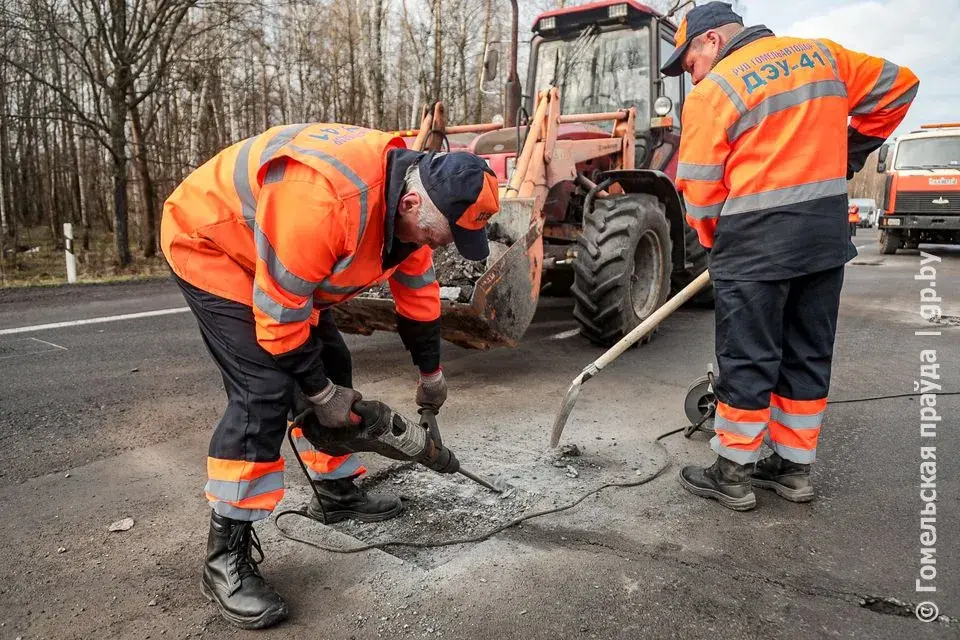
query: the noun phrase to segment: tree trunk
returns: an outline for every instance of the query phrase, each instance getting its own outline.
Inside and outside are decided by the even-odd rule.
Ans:
[[[490,39],[490,33],[492,13],[492,0],[485,0],[485,12],[483,38],[482,55],[485,55]],[[478,91],[475,105],[473,121],[478,123],[483,121],[483,91]],[[482,64],[480,73],[482,73]]]
[[[465,10],[461,16],[461,20],[459,36],[459,50],[462,54],[458,56],[459,68],[459,81],[460,99],[463,101],[461,113],[461,122],[466,123],[469,117],[469,103],[467,87],[466,60],[466,54],[468,43],[467,18],[469,18]]]
[[[378,128],[384,126],[385,112],[384,70],[383,42],[384,10],[384,0],[376,0],[373,13],[374,57],[372,67],[374,71],[374,85],[372,98],[374,106],[374,119],[373,126]]]
[[[144,223],[141,229],[140,247],[145,258],[150,258],[156,256],[157,236],[157,206],[156,189],[150,173],[147,155],[146,143],[138,107],[131,107],[130,114],[132,122],[133,142],[135,162],[140,180],[142,204],[144,215]]]
[[[126,136],[125,123],[127,110],[126,89],[114,87],[111,98],[111,150],[113,187],[114,197],[114,221],[115,243],[118,267],[127,267],[133,260],[129,248],[128,233],[127,168],[126,155]],[[122,85],[118,77],[117,83]]]
[[[442,0],[433,0],[434,36],[434,72],[432,94],[429,101],[434,102],[441,99],[441,93],[442,87],[441,83],[442,63],[441,13],[442,9]]]
[[[11,231],[8,219],[7,198],[7,157],[9,145],[7,122],[7,91],[9,86],[6,82],[6,72],[5,65],[0,65],[0,235],[6,237]],[[4,260],[5,254],[0,253],[0,264]]]

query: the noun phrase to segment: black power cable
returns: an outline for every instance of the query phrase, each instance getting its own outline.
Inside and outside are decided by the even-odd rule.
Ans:
[[[332,546],[300,538],[289,533],[280,526],[279,522],[282,517],[295,514],[311,520],[325,524],[324,519],[314,518],[304,509],[294,509],[282,511],[275,516],[274,523],[281,536],[289,540],[307,545],[328,552],[342,554],[352,554],[385,547],[435,548],[482,542],[499,533],[530,520],[572,509],[588,498],[607,488],[630,488],[644,485],[661,476],[672,464],[665,446],[661,444],[661,440],[684,431],[690,427],[683,427],[660,434],[653,442],[664,451],[667,457],[664,463],[659,466],[655,472],[635,481],[606,483],[582,495],[573,501],[561,506],[520,516],[482,534],[466,538],[427,542],[403,540],[385,540],[348,548]],[[919,393],[905,393],[841,400],[828,401],[828,404],[847,404],[919,396]],[[287,433],[294,454],[314,493],[323,508],[319,494],[312,482],[292,438],[292,424]],[[937,393],[936,396],[960,396],[960,391],[954,392]],[[710,415],[706,414],[696,426],[699,427]]]
[[[607,488],[628,488],[640,486],[649,483],[658,477],[672,465],[668,458],[651,474],[635,481],[606,483],[582,495],[573,501],[561,506],[524,515],[507,522],[482,534],[473,537],[429,542],[401,540],[386,540],[348,548],[332,546],[299,538],[287,532],[278,524],[282,517],[294,514],[320,522],[320,520],[309,515],[305,509],[286,510],[277,514],[274,519],[274,523],[281,536],[289,540],[307,545],[328,552],[343,554],[351,554],[386,547],[397,546],[417,548],[434,548],[482,542],[495,535],[529,520],[568,510],[578,505],[588,498]],[[664,446],[659,443],[659,437],[655,443],[669,456]],[[300,462],[299,452],[294,448],[294,454]]]

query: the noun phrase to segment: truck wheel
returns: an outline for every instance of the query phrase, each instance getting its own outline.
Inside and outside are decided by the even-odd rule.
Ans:
[[[663,204],[654,196],[647,194],[627,194],[595,200],[592,210],[584,213],[583,229],[578,242],[578,253],[574,264],[574,283],[571,289],[574,299],[574,315],[581,325],[581,333],[590,341],[601,346],[610,346],[634,328],[665,302],[669,293],[671,268],[671,242]]]
[[[708,255],[706,249],[701,245],[696,231],[684,222],[684,232],[686,261],[693,264],[692,268],[680,273],[674,272],[671,278],[673,294],[678,292],[691,282],[708,268]],[[693,297],[688,304],[696,307],[713,308],[715,300],[715,292],[712,281],[700,292]]]
[[[902,242],[901,233],[885,230],[881,232],[880,241],[880,254],[889,255],[895,254],[897,250],[901,247]]]

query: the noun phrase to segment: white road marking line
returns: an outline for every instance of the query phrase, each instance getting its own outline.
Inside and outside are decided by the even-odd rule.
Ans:
[[[27,349],[31,345],[38,347],[27,351],[17,351],[14,347],[15,352],[0,356],[0,360],[4,360],[19,357],[40,355],[48,353],[54,353],[60,350],[68,350],[67,348],[46,341],[33,338],[16,339],[11,342],[6,343],[8,346],[16,344],[27,345]]]
[[[579,335],[581,329],[576,328],[549,336],[547,339],[552,340],[562,340],[570,338]]]
[[[67,348],[57,344],[36,338],[31,337],[29,339],[61,350],[68,350]]]
[[[128,320],[183,313],[190,311],[189,307],[180,307],[178,308],[166,309],[153,311],[77,320],[46,324],[27,326],[0,330],[0,336],[55,329]]]

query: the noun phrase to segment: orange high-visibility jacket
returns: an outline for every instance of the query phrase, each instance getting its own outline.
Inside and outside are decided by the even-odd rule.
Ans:
[[[389,281],[399,317],[418,322],[436,322],[440,315],[439,287],[433,271],[432,250],[392,241],[393,221],[403,179],[387,180],[391,151],[411,155],[400,138],[358,127],[338,124],[303,124],[277,127],[227,148],[188,176],[164,204],[160,243],[168,262],[179,277],[204,291],[253,307],[258,343],[275,357],[295,351],[308,342],[311,324],[315,324],[319,311],[349,299],[368,287]]]
[[[847,178],[861,169],[868,153],[879,147],[901,122],[920,85],[912,71],[883,59],[852,52],[829,40],[777,37],[763,26],[745,29],[727,44],[712,72],[697,84],[684,103],[677,185],[684,198],[687,222],[697,231],[702,244],[711,249],[710,268],[713,278],[770,280],[788,278],[839,266],[857,254],[849,238],[847,219]]]

